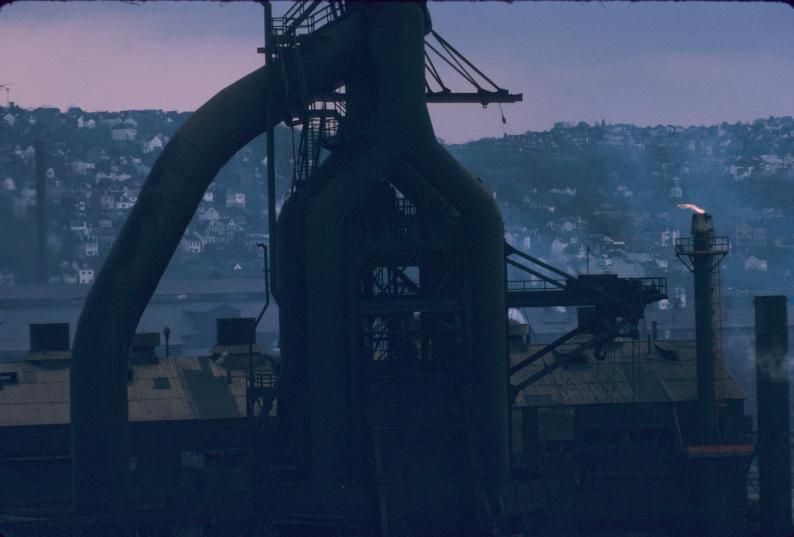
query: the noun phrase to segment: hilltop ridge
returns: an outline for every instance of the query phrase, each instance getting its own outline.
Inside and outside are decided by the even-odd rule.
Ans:
[[[664,125],[645,127],[623,124],[558,123],[552,129],[447,146],[452,154],[493,192],[504,214],[507,240],[574,272],[592,268],[632,275],[656,274],[676,276],[671,242],[688,231],[688,214],[675,206],[686,201],[701,204],[714,213],[718,231],[730,235],[734,246],[727,277],[738,286],[764,272],[782,285],[792,285],[794,229],[794,119],[788,116],[760,119],[753,122],[685,127]],[[52,281],[89,284],[129,212],[154,161],[189,113],[152,110],[90,113],[74,107],[64,112],[53,108],[27,109],[0,106],[0,237],[17,255],[0,258],[0,286],[28,281],[33,271],[35,194],[33,141],[40,138],[47,142],[47,185],[50,217],[48,237]],[[187,276],[257,275],[262,272],[256,243],[267,238],[264,169],[264,140],[260,137],[240,151],[226,166],[206,194],[171,265]],[[290,187],[293,154],[299,133],[282,126],[276,132],[278,193],[280,200]]]

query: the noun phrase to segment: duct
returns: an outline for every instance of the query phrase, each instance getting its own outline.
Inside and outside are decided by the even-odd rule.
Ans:
[[[479,362],[474,376],[480,382],[475,388],[475,398],[479,407],[480,475],[494,497],[507,478],[507,371],[503,229],[500,214],[491,195],[437,143],[427,111],[424,93],[424,16],[417,4],[387,3],[367,6],[367,45],[373,69],[363,84],[351,79],[348,84],[348,121],[361,123],[358,128],[376,127],[357,158],[336,175],[309,201],[306,228],[308,305],[309,390],[312,395],[311,415],[312,477],[317,485],[325,488],[320,496],[331,502],[356,482],[363,442],[360,437],[363,418],[352,404],[358,397],[354,366],[350,361],[350,305],[345,301],[349,283],[345,273],[344,232],[349,221],[382,178],[389,177],[401,191],[412,186],[393,173],[401,165],[411,166],[432,188],[461,214],[467,236],[468,257],[472,260],[472,280],[477,282],[473,307],[479,337],[473,339],[473,354]]]
[[[131,340],[139,320],[207,187],[224,164],[250,140],[281,120],[289,105],[332,90],[344,76],[349,59],[359,47],[360,17],[346,17],[316,32],[313,39],[301,45],[301,57],[306,91],[304,95],[287,95],[284,90],[288,82],[277,68],[272,74],[267,67],[259,69],[221,91],[193,114],[177,132],[157,160],[142,189],[138,200],[118,237],[87,298],[76,331],[71,372],[71,422],[74,500],[76,509],[100,511],[119,507],[123,499],[128,463],[126,370]],[[265,94],[269,91],[277,115],[267,118]]]
[[[754,298],[755,312],[758,442],[760,534],[772,537],[791,535],[791,460],[788,349],[787,298],[783,296],[758,296]]]

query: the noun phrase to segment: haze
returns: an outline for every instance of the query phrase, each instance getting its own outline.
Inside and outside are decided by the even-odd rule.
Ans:
[[[524,94],[524,103],[502,106],[508,124],[503,125],[497,105],[484,110],[477,105],[433,105],[432,112],[438,135],[448,142],[461,142],[477,138],[551,128],[555,121],[601,121],[644,125],[667,124],[706,124],[752,120],[763,116],[792,114],[794,102],[794,9],[783,4],[751,3],[535,3],[535,2],[430,3],[435,28],[501,86]],[[10,98],[22,107],[56,106],[63,109],[74,105],[90,111],[136,109],[193,110],[228,84],[263,64],[256,49],[263,41],[263,14],[259,3],[159,2],[140,4],[113,2],[16,2],[0,10],[0,84],[12,83]],[[449,79],[453,89],[469,89],[461,81]],[[290,4],[276,1],[275,12],[283,12]]]

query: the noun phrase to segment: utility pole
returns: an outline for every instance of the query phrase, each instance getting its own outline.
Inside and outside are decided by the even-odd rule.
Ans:
[[[10,87],[14,84],[8,83],[10,84],[0,84],[0,89],[1,89],[5,90],[6,94],[6,107],[10,107]]]
[[[268,204],[268,230],[270,257],[272,261],[269,276],[274,282],[277,276],[276,266],[277,254],[276,206],[275,153],[275,133],[274,122],[270,119],[275,112],[270,91],[267,92],[267,101],[268,127],[266,133],[266,152],[267,164],[266,168],[267,178]],[[276,52],[275,48],[273,26],[272,6],[270,0],[266,0],[262,3],[264,8],[265,44],[264,51],[270,79],[269,83],[273,81],[273,64]]]

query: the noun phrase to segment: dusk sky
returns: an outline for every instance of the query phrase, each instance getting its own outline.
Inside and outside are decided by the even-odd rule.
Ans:
[[[508,134],[548,129],[557,121],[600,121],[642,124],[708,124],[751,120],[765,116],[794,114],[794,9],[783,4],[753,3],[711,3],[449,2],[429,4],[435,28],[501,86],[524,94],[524,103],[503,106]],[[225,86],[262,65],[262,56],[255,52],[263,39],[262,6],[252,2],[157,2],[138,4],[115,2],[18,2],[0,9],[0,84],[11,83],[11,99],[24,107],[77,105],[89,111],[145,108],[192,111]],[[483,109],[478,105],[432,105],[431,110],[438,135],[450,143],[503,134],[498,106]],[[290,4],[276,1],[275,12],[283,12]],[[461,82],[450,86],[467,89]],[[7,95],[0,91],[3,106]]]

